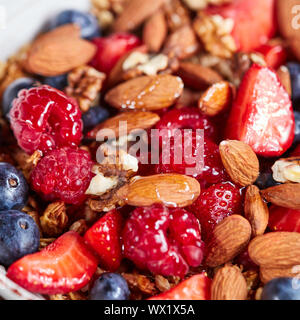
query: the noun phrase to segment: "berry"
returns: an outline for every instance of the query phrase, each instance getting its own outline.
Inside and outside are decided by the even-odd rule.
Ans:
[[[74,23],[80,26],[82,38],[89,39],[100,36],[100,30],[98,22],[95,16],[89,13],[76,10],[72,9],[73,10],[66,10],[61,12],[50,21],[50,30],[54,29],[62,25]]]
[[[84,132],[88,131],[92,129],[97,125],[102,122],[106,120],[109,116],[110,115],[108,110],[100,106],[96,106],[89,109],[89,110],[82,115],[82,119],[84,127]]]
[[[49,77],[45,77],[43,80],[43,83],[57,89],[62,90],[66,87],[67,87],[68,83],[68,74],[63,74],[61,75]]]
[[[54,148],[79,144],[82,136],[82,128],[81,113],[76,103],[62,92],[48,86],[44,85],[40,87],[21,91],[17,99],[14,100],[13,107],[10,112],[11,124],[12,129],[20,147],[29,153],[39,150],[45,152]]]
[[[127,33],[116,33],[107,37],[97,38],[93,39],[93,43],[97,46],[97,52],[95,56],[91,62],[91,65],[95,68],[100,71],[108,74],[123,55],[142,44],[141,41],[135,35]]]
[[[258,270],[259,267],[253,262],[249,255],[248,250],[248,246],[244,251],[237,256],[234,261],[235,264],[240,265],[243,267],[243,271],[252,270]]]
[[[85,233],[84,238],[90,246],[96,252],[100,259],[100,265],[105,269],[111,271],[117,270],[120,264],[122,258],[121,251],[121,238],[120,240],[122,225],[122,217],[120,213],[116,210],[112,210],[103,216]]]
[[[211,280],[204,274],[195,275],[184,281],[183,281],[168,291],[167,291],[156,296],[150,298],[149,300],[211,300],[211,293],[210,295],[211,288]]]
[[[291,79],[292,89],[292,98],[294,105],[294,107],[298,107],[300,102],[300,64],[296,62],[290,62],[288,63],[287,64],[287,68],[288,67]]]
[[[25,256],[11,265],[7,271],[7,277],[26,289],[32,292],[47,294],[62,294],[76,291],[87,285],[97,268],[97,260],[86,245],[81,237],[76,232],[70,231],[61,236],[41,251]]]
[[[44,199],[48,201],[60,200],[70,204],[81,204],[86,198],[85,193],[93,176],[91,171],[92,163],[89,153],[84,150],[65,147],[51,151],[38,162],[31,175],[32,188],[43,195]]]
[[[293,144],[297,144],[300,143],[300,112],[298,111],[294,111],[295,123],[295,135],[294,139]]]
[[[260,189],[265,189],[279,184],[281,183],[276,182],[273,178],[273,173],[271,172],[261,172],[255,183],[259,188]]]
[[[225,218],[234,214],[242,214],[243,210],[242,205],[242,196],[238,187],[228,182],[210,186],[208,189],[202,191],[201,194],[195,202],[189,207],[191,212],[193,212],[199,220],[200,222],[204,239],[208,238],[217,224],[221,222]]]
[[[273,205],[269,208],[269,215],[270,213],[269,222],[269,228],[273,231],[281,231],[296,232],[300,232],[300,210],[296,210],[280,207]]]
[[[40,242],[40,235],[39,230],[34,220],[29,215],[19,211],[15,210],[9,210],[0,212],[0,264],[7,266],[11,265],[12,263],[26,255],[36,252],[38,250]]]
[[[130,217],[127,221],[123,233],[124,256],[134,262],[139,269],[148,270],[153,273],[168,276],[170,275],[182,277],[188,272],[189,266],[198,266],[202,263],[204,245],[201,240],[200,227],[198,222],[194,215],[183,209],[169,209],[160,205],[152,205],[154,206],[144,208],[140,207],[135,209]]]
[[[237,97],[233,105],[227,124],[227,137],[245,142],[259,155],[267,157],[278,156],[282,155],[292,144],[294,137],[294,118],[291,101],[288,94],[281,84],[275,72],[268,68],[254,64],[247,72],[243,79],[238,92]]]
[[[95,281],[91,289],[90,293],[89,300],[128,300],[130,295],[130,291],[127,283],[125,279],[121,275],[114,273],[104,273]]]
[[[230,19],[233,23],[233,28],[230,35],[233,37],[237,51],[250,52],[264,44],[274,36],[277,27],[274,8],[275,4],[275,0],[234,0],[230,3],[219,6],[209,6],[204,12],[209,15],[218,15],[226,19]],[[251,30],[251,36],[249,36],[249,30]]]
[[[296,278],[275,278],[270,281],[264,286],[261,297],[261,300],[300,300],[300,295],[299,280]]]
[[[286,62],[287,57],[287,53],[285,48],[282,45],[278,44],[264,44],[256,50],[257,52],[262,54],[266,63],[269,68],[277,69]]]
[[[12,103],[15,98],[17,98],[19,92],[23,89],[27,89],[31,88],[37,84],[35,79],[30,78],[19,78],[11,83],[5,90],[3,94],[2,101],[2,114],[9,119],[9,113],[12,107]]]
[[[0,162],[0,210],[8,210],[13,209],[20,210],[24,207],[27,202],[28,198],[28,185],[23,174],[19,171],[12,165],[8,163],[4,162]]]

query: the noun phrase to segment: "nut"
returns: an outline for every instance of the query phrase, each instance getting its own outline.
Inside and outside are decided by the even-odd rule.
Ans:
[[[231,2],[233,0],[183,0],[185,4],[189,7],[189,9],[197,11],[205,8],[209,5],[220,5]]]
[[[261,191],[262,197],[267,201],[279,206],[292,209],[299,210],[300,210],[300,196],[299,198],[300,190],[300,184],[296,184],[288,183],[271,187],[270,187]]]
[[[230,84],[226,81],[222,81],[214,84],[206,90],[199,100],[198,106],[201,111],[205,114],[209,116],[215,116],[225,110],[231,105],[233,96],[232,92],[232,88]]]
[[[212,267],[216,267],[230,261],[238,255],[247,245],[250,239],[251,235],[251,227],[249,223],[246,219],[241,216],[237,215],[233,215],[228,217],[227,217],[217,225],[213,231],[212,236],[207,246],[207,254],[205,262],[207,266]]]
[[[300,234],[295,232],[272,232],[256,237],[250,242],[248,249],[249,254],[254,263],[260,266],[271,268],[284,268],[300,264]]]
[[[193,203],[200,194],[200,183],[195,179],[184,175],[176,174],[160,174],[144,177],[134,177],[129,183],[117,191],[119,198],[128,204],[134,206],[151,206],[152,204],[159,203],[169,207],[184,207]]]
[[[123,70],[126,71],[135,67],[141,64],[147,63],[149,60],[149,55],[138,51],[133,51],[126,59],[123,63]]]
[[[296,266],[292,267],[280,268],[275,268],[261,267],[260,270],[260,278],[263,283],[266,283],[270,281],[275,278],[286,277],[297,277],[298,274],[299,276],[299,272],[300,270]]]
[[[138,70],[142,72],[143,74],[151,76],[157,75],[158,72],[164,70],[168,67],[168,60],[169,60],[167,56],[163,54],[159,54],[153,57],[147,62],[138,66]]]
[[[92,59],[96,52],[96,49],[95,45],[88,41],[80,39],[80,28],[76,25],[69,24],[71,25],[64,25],[44,34],[36,39],[32,44],[29,51],[25,65],[27,71],[33,73],[45,76],[56,76],[68,72],[77,67],[88,63]]]
[[[76,221],[70,226],[69,230],[72,231],[74,231],[81,235],[84,235],[85,233],[88,229],[88,227],[86,221],[83,219],[81,219]]]
[[[157,291],[154,283],[150,281],[150,280],[147,276],[135,273],[122,273],[123,278],[124,277],[128,284],[130,289],[134,291],[138,290],[146,294],[153,295],[157,293]]]
[[[259,162],[257,157],[251,147],[244,143],[240,141],[234,140],[226,140],[221,142],[219,146],[220,154],[223,164],[227,172],[233,181],[234,182],[242,186],[246,186],[251,184],[256,181],[259,174]]]
[[[247,188],[245,198],[245,204],[244,206],[245,216],[249,221],[251,225],[252,229],[252,236],[255,237],[264,234],[268,224],[269,214],[268,208],[266,203],[261,199],[259,188],[254,185],[252,185]]]
[[[289,182],[293,182],[300,183],[300,158],[298,157],[290,157],[292,158],[281,159],[277,160],[272,167],[273,175],[273,179],[278,182],[284,183]]]
[[[222,268],[218,270],[214,277],[212,281],[211,294],[211,300],[246,300],[247,296],[247,285],[246,281],[239,268],[235,266],[227,265]]]
[[[91,67],[87,66],[81,66],[74,69],[68,76],[68,85],[65,90],[66,90],[66,94],[76,99],[80,108],[82,112],[86,112],[89,109],[93,102],[97,97],[101,89],[106,76],[102,73]]]
[[[169,75],[159,75],[157,76],[144,76],[129,80],[115,87],[108,92],[105,97],[106,102],[115,107],[121,109],[144,109],[149,111],[162,109],[171,106],[180,96],[183,90],[183,84],[181,79],[177,77]]]
[[[189,11],[182,4],[180,0],[174,0],[170,1],[167,1],[165,5],[164,4],[164,9],[169,30],[172,31],[170,32],[175,31],[185,25],[190,24],[190,18]]]
[[[290,74],[288,68],[285,66],[280,66],[278,70],[277,69],[277,74],[282,84],[291,98],[292,95],[292,86]]]

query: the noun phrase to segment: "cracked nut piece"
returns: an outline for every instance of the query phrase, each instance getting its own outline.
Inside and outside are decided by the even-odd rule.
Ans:
[[[278,182],[284,183],[291,182],[300,183],[300,158],[298,157],[290,157],[292,158],[280,159],[273,164],[272,168],[273,174],[273,179]]]
[[[209,5],[220,5],[231,2],[233,0],[183,0],[189,9],[197,11],[198,10],[206,8]]]
[[[174,31],[181,27],[185,25],[190,24],[191,21],[189,12],[186,7],[182,4],[180,0],[171,0],[173,1],[169,1],[164,5],[164,9],[169,30]]]
[[[82,112],[86,112],[89,109],[93,102],[97,97],[101,89],[106,76],[104,74],[89,66],[81,66],[76,68],[68,74],[68,85],[65,90],[67,95],[75,98]]]

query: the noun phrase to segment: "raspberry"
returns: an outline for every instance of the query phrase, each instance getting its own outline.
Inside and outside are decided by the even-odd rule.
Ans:
[[[202,234],[205,239],[209,237],[215,226],[225,218],[233,214],[242,214],[242,196],[239,188],[231,183],[227,182],[210,186],[208,189],[204,190],[195,202],[189,207],[191,212],[193,212],[199,220],[202,228]]]
[[[160,205],[153,205],[152,207],[136,208],[126,223],[123,233],[124,255],[135,263],[137,267],[143,270],[148,270],[153,273],[168,276],[170,275],[183,277],[188,272],[189,266],[199,266],[203,258],[204,245],[201,238],[199,222],[193,214],[183,209],[169,209]]]
[[[82,137],[82,128],[81,113],[76,103],[65,95],[64,93],[47,85],[44,85],[39,87],[35,87],[28,90],[22,90],[13,102],[13,106],[10,112],[11,126],[20,147],[30,154],[36,150],[40,150],[44,152],[60,147],[67,146],[78,145]]]
[[[93,174],[91,171],[92,163],[90,156],[88,152],[80,149],[75,149],[68,147],[64,147],[64,148],[52,150],[43,158],[38,163],[31,175],[31,181],[33,189],[37,192],[41,193],[47,201],[61,200],[70,204],[81,204],[85,199],[85,192],[88,187]]]

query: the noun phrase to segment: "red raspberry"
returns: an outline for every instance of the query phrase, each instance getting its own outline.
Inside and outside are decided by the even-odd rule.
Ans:
[[[68,147],[64,147],[64,148],[52,150],[43,158],[38,163],[31,175],[32,186],[34,190],[42,194],[45,199],[49,201],[58,200],[58,199],[70,204],[81,204],[85,199],[85,193],[93,176],[91,169],[93,164],[88,152],[80,149],[75,149]]]
[[[141,45],[141,40],[134,35],[127,33],[116,33],[104,38],[105,37],[98,38],[94,38],[93,43],[98,47],[97,52],[91,63],[92,66],[100,71],[107,73],[111,71],[114,66],[123,55],[140,45]]]
[[[188,272],[189,266],[198,266],[202,263],[204,246],[201,240],[200,227],[198,221],[194,215],[183,209],[169,209],[160,205],[153,205],[152,207],[136,208],[126,223],[123,233],[124,255],[135,263],[137,267],[144,270],[148,270],[153,273],[168,276],[170,275],[183,277]]]
[[[199,220],[202,228],[202,235],[207,239],[213,230],[215,226],[225,218],[233,214],[242,214],[243,209],[242,206],[242,196],[239,188],[232,184],[228,182],[210,186],[208,189],[204,190],[198,198],[190,207],[190,211],[194,213]]]
[[[22,90],[14,101],[13,106],[10,112],[11,126],[20,147],[29,153],[33,153],[36,149],[44,152],[58,147],[78,145],[82,137],[82,128],[81,113],[76,103],[62,92],[49,86],[44,85],[39,87],[35,87],[28,90]]]

